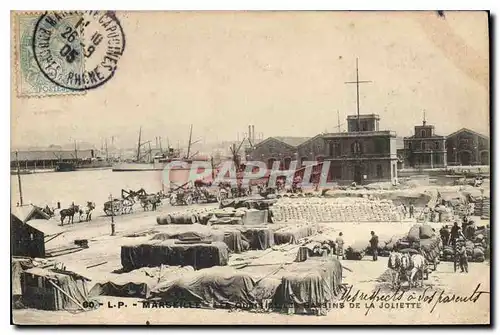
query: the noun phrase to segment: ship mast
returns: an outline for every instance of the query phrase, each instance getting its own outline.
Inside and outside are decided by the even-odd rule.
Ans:
[[[137,161],[141,160],[140,159],[140,155],[141,141],[141,137],[142,127],[140,127],[139,136],[138,142],[137,155]]]
[[[191,124],[190,129],[189,141],[188,145],[187,154],[186,158],[189,158],[190,157],[190,153],[192,137],[192,126]]]

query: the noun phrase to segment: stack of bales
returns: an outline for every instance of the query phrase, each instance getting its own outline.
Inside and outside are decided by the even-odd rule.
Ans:
[[[433,264],[439,260],[440,253],[442,248],[442,242],[439,236],[435,232],[432,227],[426,224],[416,224],[409,229],[408,235],[406,239],[409,243],[410,248],[416,249],[420,249],[421,253],[429,263]]]
[[[273,219],[277,222],[284,222],[300,220],[315,222],[393,222],[402,220],[400,211],[391,200],[371,200],[364,198],[331,198],[327,199],[313,198],[305,198],[287,199],[281,198],[273,207]]]
[[[364,256],[369,248],[369,246],[366,242],[360,241],[356,241],[351,245],[346,248],[345,253],[345,259],[350,260],[361,260]]]
[[[215,209],[213,208],[204,207],[200,208],[196,208],[190,209],[184,211],[180,211],[172,212],[166,215],[160,216],[157,217],[157,224],[161,225],[172,224],[189,224],[202,223],[200,219]]]
[[[485,227],[480,227],[482,228],[477,228],[472,239],[468,239],[465,243],[468,261],[477,262],[484,262],[488,256],[489,248],[489,243],[488,239],[489,233],[489,229]],[[455,253],[452,246],[445,246],[443,251],[442,260],[451,262],[454,261]]]

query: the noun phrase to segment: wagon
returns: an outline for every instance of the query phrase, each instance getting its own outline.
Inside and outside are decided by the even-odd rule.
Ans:
[[[109,216],[114,215],[118,215],[122,214],[123,208],[123,200],[121,199],[113,199],[115,200],[105,202],[104,205],[104,210],[105,214]]]

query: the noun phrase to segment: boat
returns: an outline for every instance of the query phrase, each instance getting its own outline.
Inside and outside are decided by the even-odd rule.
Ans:
[[[185,157],[181,157],[180,152],[176,151],[169,147],[166,153],[163,152],[149,160],[140,160],[146,156],[151,156],[151,150],[145,155],[141,155],[141,147],[150,142],[141,143],[142,128],[139,132],[139,138],[137,150],[137,155],[135,160],[131,162],[122,162],[117,164],[112,167],[112,172],[155,171],[162,171],[170,166],[168,180],[172,183],[179,186],[187,182],[192,163],[195,160],[200,161],[207,161],[210,159],[198,157],[194,158],[192,157],[196,155],[190,155],[191,145],[193,144],[192,140],[192,126],[191,124],[187,153]]]
[[[76,167],[75,163],[71,162],[59,162],[56,164],[55,171],[56,172],[65,172],[76,171]]]

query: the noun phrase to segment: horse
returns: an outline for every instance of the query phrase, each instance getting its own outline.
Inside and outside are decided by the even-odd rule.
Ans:
[[[402,254],[398,252],[391,252],[389,256],[388,263],[388,268],[391,269],[392,284],[393,288],[394,288],[400,284],[399,282],[401,269],[402,269],[401,264],[401,260]]]
[[[64,224],[64,220],[67,216],[68,218],[68,225],[69,223],[73,224],[74,216],[75,214],[79,212],[79,206],[77,205],[72,204],[69,208],[66,209],[62,209],[60,212],[61,222],[61,226],[65,225]]]
[[[420,254],[416,254],[412,256],[405,252],[401,258],[401,267],[407,278],[410,290],[414,282],[415,276],[418,272],[420,275],[420,282],[422,288],[423,286],[423,279],[426,272],[427,263],[424,257]]]
[[[153,212],[158,207],[156,206],[162,202],[156,194],[151,194],[149,195],[145,195],[140,197],[141,206],[143,207],[144,211],[146,211],[148,206],[151,205]]]
[[[54,209],[50,208],[47,204],[46,207],[41,210],[50,217],[53,217],[55,213],[54,214]]]
[[[81,218],[84,214],[86,216],[85,219],[86,222],[88,222],[92,220],[91,216],[92,214],[92,212],[95,208],[95,203],[91,202],[92,201],[87,201],[87,206],[82,209],[79,210],[79,219],[81,223]]]

